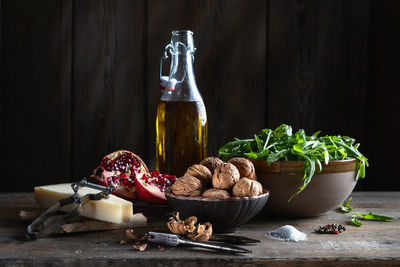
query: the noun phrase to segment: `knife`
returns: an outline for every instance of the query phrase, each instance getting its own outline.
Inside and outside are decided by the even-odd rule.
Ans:
[[[259,240],[241,236],[216,234],[218,235],[212,235],[210,239],[209,239],[210,241],[225,242],[233,244],[243,244],[258,243],[261,241]]]
[[[179,245],[186,245],[200,247],[219,251],[223,252],[238,253],[251,253],[251,251],[249,250],[234,246],[230,246],[217,244],[213,244],[208,242],[194,241],[181,238],[178,235],[155,232],[148,232],[148,242],[151,243],[161,244],[175,247]]]

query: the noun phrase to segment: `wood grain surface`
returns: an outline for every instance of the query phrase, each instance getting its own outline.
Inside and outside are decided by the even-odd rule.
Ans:
[[[366,152],[371,151],[370,159],[378,168],[371,169],[371,177],[378,177],[374,188],[380,190],[383,188],[395,188],[395,190],[400,190],[396,172],[398,163],[394,154],[390,153],[385,155],[385,149],[378,141],[380,136],[386,136],[384,144],[393,144],[390,134],[400,132],[400,125],[398,122],[399,114],[399,109],[397,93],[398,91],[398,74],[397,70],[400,59],[400,54],[392,51],[397,51],[400,46],[400,35],[395,34],[397,27],[392,27],[389,25],[400,25],[400,16],[395,15],[396,10],[400,10],[400,1],[390,1],[380,4],[375,1],[371,3],[371,10],[375,10],[371,15],[371,37],[370,48],[372,52],[371,57],[369,81],[371,85],[368,91],[366,118],[367,120],[367,130],[369,133],[366,138],[368,146]],[[384,166],[397,166],[393,168]]]
[[[250,5],[244,1],[237,0],[229,1],[188,1],[184,2],[179,0],[169,1],[168,5],[164,5],[162,0],[157,1],[149,1],[148,8],[149,19],[148,30],[148,99],[148,115],[150,139],[149,145],[152,152],[155,146],[155,112],[160,97],[158,71],[161,56],[165,46],[170,42],[170,32],[175,29],[191,29],[194,33],[194,37],[196,49],[194,66],[198,86],[206,106],[208,121],[208,155],[217,155],[217,150],[223,143],[236,137],[244,138],[250,134],[264,128],[266,107],[265,94],[265,82],[266,6],[266,1],[256,0]],[[171,16],[168,23],[164,23],[166,14],[180,14],[176,16]],[[154,157],[152,157],[150,165],[154,165]],[[167,62],[164,67],[168,67]],[[252,66],[250,71],[248,66]]]
[[[183,247],[158,249],[154,247],[142,252],[135,250],[130,243],[120,245],[120,240],[126,240],[123,230],[56,235],[48,238],[31,241],[26,240],[24,236],[25,226],[18,219],[18,211],[22,209],[28,210],[37,208],[34,202],[32,193],[2,193],[0,197],[0,265],[52,264],[57,265],[67,265],[104,266],[124,264],[135,264],[135,266],[147,266],[151,265],[160,266],[180,266],[184,264],[188,266],[207,266],[211,264],[226,264],[230,266],[237,266],[250,265],[261,266],[267,264],[274,266],[291,265],[322,266],[398,266],[400,262],[400,221],[385,222],[365,221],[362,227],[356,227],[347,225],[351,215],[332,210],[321,216],[311,218],[295,219],[272,218],[262,214],[243,226],[237,234],[261,240],[259,244],[246,246],[254,253],[245,255],[227,255],[196,248]],[[352,194],[355,211],[362,213],[372,212],[400,217],[400,192],[356,192]],[[265,235],[270,231],[286,224],[292,225],[307,235],[308,240],[304,242],[288,242],[272,239]],[[328,223],[338,223],[346,226],[346,231],[338,235],[323,235],[314,233],[314,228]],[[149,218],[150,229],[165,227],[167,219],[155,218]]]
[[[321,128],[325,134],[347,133],[352,136],[358,133],[361,137],[360,132],[349,132],[350,128],[363,129],[363,121],[352,116],[352,103],[357,102],[361,106],[365,106],[365,101],[358,95],[366,90],[366,83],[367,73],[366,61],[361,65],[360,57],[366,58],[367,51],[363,41],[368,35],[361,23],[367,21],[368,7],[367,2],[363,2],[362,8],[358,8],[357,1],[278,1],[270,1],[269,68],[268,99],[274,99],[270,104],[268,112],[268,124],[272,127],[279,125],[282,121],[290,123],[296,128],[303,128],[310,132]],[[354,73],[354,60],[357,60],[358,73]],[[358,82],[355,86],[350,83]]]
[[[73,177],[82,177],[98,165],[102,157],[116,149],[125,149],[132,150],[139,155],[146,156],[147,148],[145,140],[146,133],[144,125],[146,121],[145,110],[145,84],[143,78],[143,62],[144,58],[142,38],[143,16],[143,1],[113,1],[105,0],[103,1],[77,1],[75,8],[74,26],[75,30],[74,46],[73,93],[73,133],[72,156]]]
[[[197,49],[194,65],[197,83],[207,108],[209,136],[208,148],[209,154],[215,156],[218,148],[235,137],[250,138],[263,127],[274,128],[282,123],[291,124],[295,129],[304,128],[308,134],[321,129],[323,134],[339,134],[355,137],[361,144],[360,149],[370,160],[371,166],[367,171],[367,178],[357,185],[357,190],[400,190],[399,179],[395,176],[397,155],[396,149],[389,149],[388,136],[400,131],[397,119],[400,115],[397,103],[397,64],[400,60],[398,28],[400,28],[399,1],[327,0],[256,0],[252,1],[234,0],[219,1],[203,0],[184,1],[140,0],[105,0],[73,1],[61,0],[33,2],[26,0],[0,0],[1,71],[0,144],[0,173],[6,178],[0,192],[32,191],[33,186],[58,182],[75,181],[90,174],[104,155],[118,149],[130,149],[142,157],[152,170],[155,166],[155,111],[161,94],[158,87],[159,60],[165,46],[170,40],[172,29],[189,29],[193,31]]]
[[[27,190],[42,181],[61,182],[71,177],[71,79],[72,49],[71,45],[72,35],[72,3],[68,1],[47,1],[35,2],[19,0],[20,1],[2,1],[2,71],[3,77],[1,86],[2,96],[1,104],[2,114],[1,141],[2,153],[0,161],[0,170],[9,178],[1,191],[14,191]],[[23,157],[25,164],[20,164]],[[24,175],[17,175],[23,171]]]

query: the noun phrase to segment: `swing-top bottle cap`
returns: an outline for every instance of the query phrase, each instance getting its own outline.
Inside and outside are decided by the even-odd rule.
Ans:
[[[169,79],[169,77],[167,76],[161,76],[160,79],[160,84],[159,84],[161,91],[164,91],[168,83]]]
[[[169,79],[169,77],[167,76],[161,76],[160,80],[160,84],[159,85],[161,89],[162,93],[166,88],[169,91],[173,91],[175,90],[175,86],[177,82],[178,81],[174,78]]]

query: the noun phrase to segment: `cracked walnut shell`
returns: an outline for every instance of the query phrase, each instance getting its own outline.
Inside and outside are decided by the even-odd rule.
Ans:
[[[174,217],[170,217],[168,222],[167,225],[170,231],[175,234],[185,235],[187,234],[194,233],[196,229],[197,219],[196,217],[192,216],[183,221],[179,219],[179,213],[177,213],[177,217],[176,221]]]
[[[221,199],[225,199],[230,198],[230,195],[226,190],[222,189],[218,189],[212,188],[210,189],[209,189],[204,192],[203,191],[202,197],[205,198]]]
[[[180,196],[184,196],[195,197],[201,196],[202,192],[203,186],[202,182],[200,180],[193,176],[184,176],[178,179],[177,179],[175,183],[171,186],[171,190],[173,194]]]
[[[233,195],[237,197],[249,197],[261,195],[263,190],[261,184],[257,181],[249,179],[245,177],[243,177],[235,184],[232,190]]]
[[[210,170],[211,174],[213,174],[215,169],[220,165],[224,163],[222,160],[216,157],[208,157],[200,162],[200,164],[206,167]]]
[[[249,159],[237,157],[235,157],[230,159],[226,162],[233,164],[238,170],[240,174],[240,177],[246,177],[253,180],[257,180],[255,169],[254,165],[253,164]]]
[[[212,225],[210,222],[206,222],[203,224],[198,224],[197,228],[196,226],[196,231],[187,235],[187,237],[193,240],[202,241],[207,241],[211,238],[212,234]]]
[[[200,180],[203,184],[205,186],[207,186],[211,184],[212,177],[212,173],[210,171],[206,166],[198,164],[196,164],[188,168],[184,176],[193,176]]]
[[[179,218],[179,213],[177,212],[175,217],[170,217],[167,225],[169,229],[172,233],[180,235],[184,235],[188,238],[193,240],[204,241],[208,241],[212,235],[212,226],[210,222],[207,222],[203,224],[199,223],[196,227],[197,221],[197,217],[192,216],[187,219],[183,221]]]
[[[223,163],[216,168],[214,172],[212,180],[212,184],[214,188],[223,189],[230,189],[240,178],[240,174],[238,170],[233,164],[229,163]]]

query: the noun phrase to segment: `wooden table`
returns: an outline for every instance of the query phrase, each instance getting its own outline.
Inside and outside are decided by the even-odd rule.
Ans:
[[[36,208],[32,194],[26,193],[2,193],[0,197],[0,265],[51,264],[61,265],[66,264],[73,264],[104,266],[120,264],[135,264],[135,266],[162,265],[176,266],[184,264],[188,266],[205,266],[219,264],[229,264],[229,266],[262,265],[266,263],[274,265],[293,264],[322,265],[326,266],[341,265],[395,265],[400,266],[400,221],[385,222],[365,221],[362,227],[354,227],[346,224],[350,218],[351,214],[343,214],[337,211],[331,211],[319,217],[300,219],[272,219],[259,216],[243,226],[237,234],[259,239],[261,243],[247,247],[254,252],[248,255],[228,255],[200,249],[186,248],[166,248],[162,250],[154,248],[141,252],[133,249],[131,244],[120,244],[120,240],[125,239],[123,230],[58,235],[43,239],[32,241],[26,241],[24,234],[26,225],[20,222],[17,215],[19,210],[31,210]],[[354,192],[353,197],[353,204],[358,212],[363,213],[371,212],[400,217],[400,192]],[[301,231],[307,233],[308,241],[302,242],[286,242],[272,239],[265,236],[267,232],[286,224],[292,225]],[[339,235],[323,235],[313,233],[314,227],[333,222],[345,225],[347,230]],[[149,224],[153,226],[164,225],[164,221],[149,218]]]

